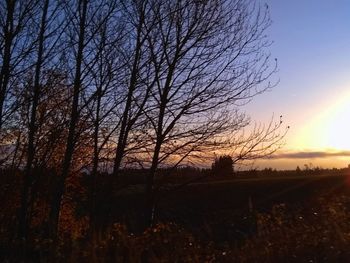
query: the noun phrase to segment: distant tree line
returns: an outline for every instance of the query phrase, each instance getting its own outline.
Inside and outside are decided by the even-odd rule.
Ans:
[[[18,235],[25,240],[28,236],[28,231],[32,207],[38,197],[35,190],[44,173],[54,187],[47,197],[49,204],[49,230],[52,237],[57,236],[62,199],[68,190],[67,181],[82,171],[88,171],[91,178],[89,189],[90,211],[96,208],[95,193],[101,172],[112,174],[115,178],[121,178],[123,169],[139,169],[145,177],[145,210],[146,226],[152,223],[155,198],[165,168],[170,173],[183,164],[188,165],[205,164],[219,151],[229,154],[233,163],[218,162],[214,169],[224,169],[219,165],[232,165],[238,161],[254,159],[271,154],[277,149],[285,131],[280,129],[283,121],[272,121],[266,126],[257,126],[248,134],[241,131],[251,123],[249,118],[239,108],[257,95],[274,86],[269,81],[276,68],[276,64],[270,57],[268,50],[270,43],[265,33],[271,22],[267,7],[245,0],[210,0],[204,1],[182,0],[167,1],[163,0],[80,0],[76,1],[30,0],[7,0],[0,3],[0,163],[2,171],[22,171]],[[93,211],[89,223],[94,226]]]

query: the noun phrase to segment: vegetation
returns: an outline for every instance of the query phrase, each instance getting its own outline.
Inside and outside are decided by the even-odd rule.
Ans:
[[[78,181],[70,181],[67,198],[62,209],[61,223],[59,240],[55,245],[45,229],[47,226],[49,199],[51,188],[50,181],[46,179],[46,184],[36,185],[37,202],[31,207],[30,238],[25,253],[20,239],[16,239],[18,220],[16,215],[20,202],[20,192],[17,186],[21,184],[22,171],[2,171],[1,186],[1,230],[1,260],[20,261],[24,252],[27,262],[77,261],[96,262],[106,261],[119,262],[164,262],[176,260],[180,262],[259,262],[262,257],[267,262],[307,262],[311,260],[315,262],[346,262],[350,256],[347,249],[350,244],[349,206],[350,202],[350,192],[348,186],[348,169],[333,170],[334,176],[321,176],[329,171],[325,170],[318,174],[290,174],[283,177],[261,171],[261,176],[254,176],[247,170],[245,179],[242,171],[240,177],[231,177],[209,180],[205,183],[189,185],[181,188],[170,194],[169,188],[162,192],[170,195],[159,200],[155,226],[143,230],[139,215],[143,212],[142,196],[137,188],[125,188],[111,198],[106,190],[112,183],[110,175],[100,175],[101,183],[96,190],[96,198],[99,205],[95,211],[95,221],[100,227],[91,232],[89,228],[88,183],[88,175],[82,175]],[[179,178],[190,180],[192,175],[188,173]],[[169,187],[177,187],[179,182],[170,183]],[[47,178],[48,170],[40,176]]]
[[[271,43],[266,34],[271,23],[268,7],[251,0],[77,0],[7,0],[0,3],[0,201],[0,260],[26,262],[99,261],[132,262],[252,262],[266,257],[266,262],[288,258],[292,260],[337,261],[348,258],[349,233],[347,204],[349,196],[346,189],[337,197],[318,192],[328,187],[344,186],[344,175],[348,170],[324,170],[307,165],[294,171],[257,170],[239,171],[235,168],[240,163],[271,155],[281,146],[288,127],[284,128],[282,118],[256,126],[240,108],[258,95],[273,87],[277,61],[271,58],[269,48]],[[312,214],[304,209],[306,204],[312,204]]]
[[[214,175],[220,176],[233,176],[234,169],[233,168],[234,163],[231,156],[225,155],[217,157],[212,165],[212,171]]]

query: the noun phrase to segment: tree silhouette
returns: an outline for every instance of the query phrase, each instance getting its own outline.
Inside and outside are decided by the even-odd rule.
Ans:
[[[53,239],[57,233],[62,200],[67,188],[67,181],[83,170],[90,172],[92,180],[89,190],[90,204],[90,225],[94,225],[95,194],[101,172],[111,172],[114,177],[120,177],[124,168],[140,169],[145,177],[144,188],[145,226],[152,224],[155,206],[165,177],[181,165],[209,164],[216,152],[224,154],[214,162],[213,171],[218,175],[232,175],[233,165],[240,161],[252,160],[271,154],[277,149],[285,133],[281,132],[282,120],[276,123],[272,120],[265,126],[255,126],[250,133],[241,133],[251,122],[248,116],[241,110],[241,106],[274,85],[269,81],[276,68],[276,62],[271,59],[268,49],[270,44],[265,33],[271,22],[267,8],[247,0],[211,0],[203,1],[181,0],[168,1],[160,0],[109,1],[85,0],[74,1],[25,0],[21,1],[5,1],[0,7],[0,166],[25,171],[21,187],[20,236],[26,238],[31,206],[35,203],[34,185],[38,183],[34,171],[56,171],[47,175],[54,185],[50,198],[50,224]],[[117,179],[110,188],[116,190],[123,186]]]
[[[234,165],[232,157],[228,155],[225,155],[217,157],[212,165],[212,172],[214,176],[232,176],[234,172]]]

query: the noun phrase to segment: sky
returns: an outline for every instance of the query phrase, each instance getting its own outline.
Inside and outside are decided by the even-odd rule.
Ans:
[[[268,122],[272,115],[278,116],[282,115],[286,125],[290,125],[290,129],[285,139],[285,146],[276,153],[272,159],[258,161],[254,165],[260,168],[269,167],[280,169],[294,169],[298,166],[303,167],[305,163],[324,168],[344,167],[350,164],[350,0],[295,0],[291,1],[283,0],[260,0],[268,4],[272,21],[268,34],[273,43],[270,49],[272,56],[278,59],[278,71],[275,76],[279,79],[278,85],[270,91],[258,96],[244,108],[255,122]]]

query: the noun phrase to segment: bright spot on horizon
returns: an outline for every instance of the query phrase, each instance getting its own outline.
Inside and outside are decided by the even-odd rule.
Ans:
[[[350,99],[350,92],[344,95],[340,94],[337,100],[333,102],[323,103],[323,107],[320,109],[320,113],[314,118],[309,120],[305,127],[300,132],[299,136],[297,136],[298,140],[294,146],[300,149],[322,149],[327,151],[344,150],[350,150]]]

